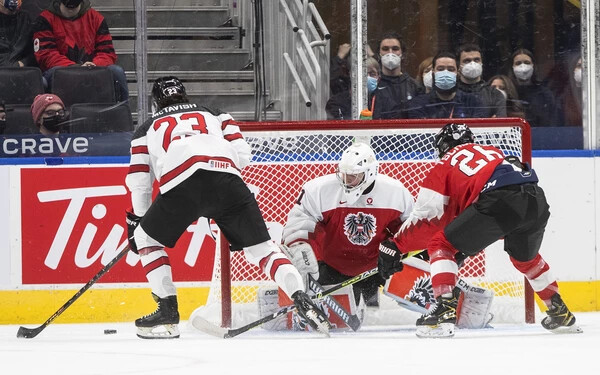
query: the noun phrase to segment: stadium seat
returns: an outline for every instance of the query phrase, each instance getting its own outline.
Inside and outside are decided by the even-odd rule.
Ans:
[[[42,74],[39,68],[33,67],[26,67],[22,68],[12,67],[4,67],[0,69],[0,99],[9,104],[32,104],[35,96],[44,92]]]
[[[6,113],[6,126],[4,132],[5,135],[32,134],[40,133],[34,124],[31,112],[31,108],[29,104],[13,105],[7,104],[5,109]]]
[[[93,133],[116,132],[122,132],[133,131],[133,124],[131,111],[127,102],[121,102],[116,104],[104,103],[80,103],[72,105],[70,109],[71,114],[70,117],[73,124],[70,131],[72,133]]]
[[[81,103],[116,103],[115,90],[115,83],[111,72],[105,67],[81,67],[77,66],[58,69],[54,72],[51,91],[60,97],[67,108],[74,104]]]

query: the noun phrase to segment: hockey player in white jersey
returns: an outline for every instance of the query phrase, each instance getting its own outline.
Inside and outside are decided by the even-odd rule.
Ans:
[[[231,245],[232,251],[244,250],[245,258],[272,278],[294,302],[299,312],[315,330],[327,332],[330,325],[328,319],[304,292],[304,284],[300,274],[287,257],[271,239],[253,195],[243,182],[240,171],[250,163],[251,150],[230,115],[189,102],[183,84],[175,77],[163,77],[155,81],[152,91],[154,115],[136,130],[131,143],[131,160],[126,182],[132,196],[132,210],[127,213],[128,235],[131,249],[139,255],[155,300],[159,304],[156,311],[135,321],[139,338],[177,338],[179,318],[177,298],[166,247],[172,247],[189,225],[200,217],[213,218]],[[152,203],[152,188],[155,178],[158,182],[160,192]]]
[[[398,230],[403,221],[407,219],[413,206],[413,197],[402,183],[390,177],[378,173],[378,162],[371,147],[364,143],[355,143],[343,152],[336,173],[318,177],[306,183],[296,203],[289,213],[287,222],[283,230],[283,243],[288,246],[289,257],[305,278],[309,274],[322,285],[338,283],[377,266],[379,244]],[[368,305],[378,305],[378,289],[385,281],[381,276],[375,275],[354,285],[354,295],[358,304],[361,293]]]

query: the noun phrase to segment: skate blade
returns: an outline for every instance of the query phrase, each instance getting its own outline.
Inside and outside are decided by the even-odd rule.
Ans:
[[[330,336],[329,332],[330,326],[327,322],[322,322],[318,320],[318,318],[317,313],[311,310],[307,312],[307,316],[311,321],[317,325],[317,330],[318,332],[323,334],[327,337],[331,337]]]
[[[144,339],[175,339],[180,337],[180,332],[179,332],[177,324],[167,324],[153,327],[137,327],[137,337]]]
[[[571,326],[562,326],[555,328],[557,329],[548,330],[551,332],[555,334],[568,334],[579,333],[583,333],[583,331],[578,325],[574,324]]]
[[[452,323],[442,323],[432,326],[428,326],[426,325],[417,327],[416,335],[420,338],[452,338],[455,333],[455,325]]]

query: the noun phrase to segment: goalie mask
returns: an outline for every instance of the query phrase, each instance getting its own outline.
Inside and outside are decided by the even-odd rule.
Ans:
[[[337,177],[341,184],[343,189],[344,200],[350,205],[357,201],[366,189],[374,183],[378,172],[378,162],[372,149],[367,144],[361,143],[355,143],[343,152],[342,157],[337,168]]]
[[[168,106],[180,103],[188,103],[189,101],[187,97],[186,91],[184,86],[179,79],[173,76],[168,76],[166,77],[162,77],[155,80],[152,90],[152,112],[154,113]]]
[[[461,144],[470,143],[474,143],[474,137],[472,132],[469,127],[465,124],[448,123],[434,136],[434,148],[439,158],[441,158],[452,148]]]

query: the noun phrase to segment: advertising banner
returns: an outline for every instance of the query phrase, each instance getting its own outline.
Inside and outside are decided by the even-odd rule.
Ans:
[[[21,168],[22,284],[63,284],[87,282],[126,245],[127,228],[125,222],[125,211],[131,206],[129,193],[124,183],[127,170],[125,166],[88,166],[69,168]],[[173,249],[168,251],[175,281],[210,281],[214,259],[215,242],[212,238],[207,220],[203,219],[190,226]],[[101,279],[99,283],[112,283],[147,282],[137,255],[131,253]]]

